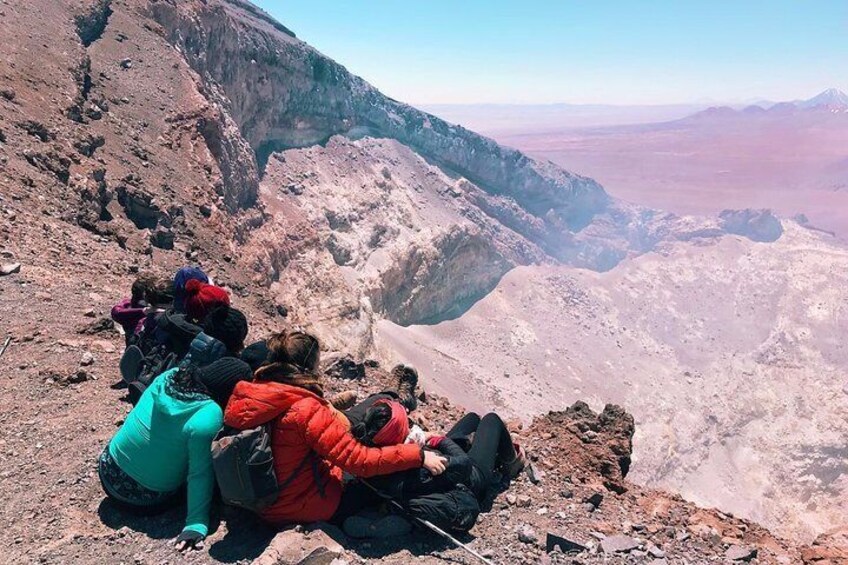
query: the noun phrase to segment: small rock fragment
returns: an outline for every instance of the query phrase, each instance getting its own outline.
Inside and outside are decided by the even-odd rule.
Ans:
[[[729,547],[725,554],[726,558],[732,561],[749,561],[756,557],[758,552],[757,549],[744,546],[736,545]]]
[[[623,535],[617,535],[604,538],[601,542],[601,548],[604,553],[608,554],[629,552],[639,547],[639,542],[633,538]]]
[[[538,542],[538,537],[534,529],[526,524],[521,527],[518,533],[518,539],[523,543],[530,544],[534,544]]]
[[[9,264],[3,264],[0,268],[0,276],[5,276],[20,272],[21,267],[21,263],[11,263]]]
[[[595,508],[598,508],[602,502],[604,497],[602,493],[596,492],[584,500],[585,503],[590,504]]]

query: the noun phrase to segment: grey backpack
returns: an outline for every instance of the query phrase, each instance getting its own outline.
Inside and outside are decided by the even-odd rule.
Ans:
[[[274,470],[274,462],[271,449],[271,435],[267,424],[254,428],[245,430],[223,429],[213,441],[211,446],[213,468],[223,501],[228,504],[259,512],[274,503],[280,490]]]
[[[222,498],[225,503],[258,512],[273,504],[279,495],[297,476],[310,461],[319,491],[324,497],[324,485],[320,483],[315,465],[317,460],[311,450],[287,479],[283,483],[279,483],[275,473],[271,442],[271,422],[264,425],[245,430],[226,428],[221,431],[212,442],[212,458],[213,468]]]

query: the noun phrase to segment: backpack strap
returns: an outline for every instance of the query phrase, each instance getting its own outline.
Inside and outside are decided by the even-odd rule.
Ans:
[[[297,467],[286,480],[278,486],[278,493],[281,492],[290,485],[293,481],[303,469],[308,461],[313,458],[313,452],[310,450],[309,452],[299,464]],[[319,487],[319,491],[323,491],[323,487]]]

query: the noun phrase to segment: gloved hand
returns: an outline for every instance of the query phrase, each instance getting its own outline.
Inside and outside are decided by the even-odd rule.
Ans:
[[[204,536],[198,532],[191,530],[185,530],[175,539],[175,548],[181,552],[203,549],[203,544]]]

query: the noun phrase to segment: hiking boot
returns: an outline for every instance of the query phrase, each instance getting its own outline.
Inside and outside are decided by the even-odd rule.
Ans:
[[[513,443],[514,448],[516,453],[516,457],[512,461],[504,463],[502,466],[502,472],[507,478],[511,480],[516,478],[526,466],[528,462],[527,454],[525,449],[517,443]]]
[[[144,355],[140,348],[134,345],[127,347],[120,361],[119,369],[122,379],[125,383],[130,384],[136,381],[140,372],[142,362],[144,359]]]
[[[329,403],[335,408],[340,411],[346,410],[354,406],[357,400],[357,391],[348,390],[335,395],[329,398]]]
[[[397,392],[399,397],[399,401],[411,414],[417,407],[417,403],[416,390],[418,382],[418,373],[413,367],[400,364],[392,368],[392,374],[397,380]]]

